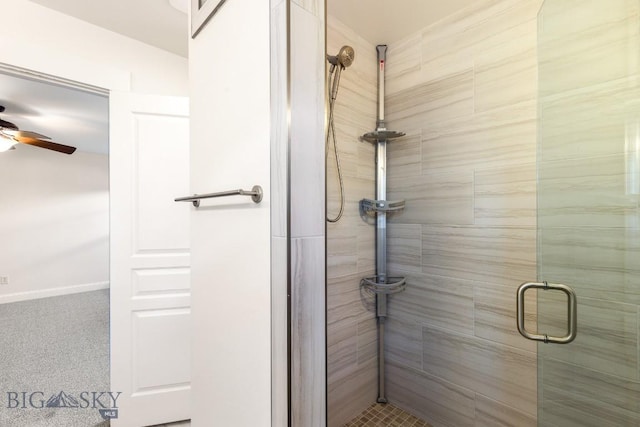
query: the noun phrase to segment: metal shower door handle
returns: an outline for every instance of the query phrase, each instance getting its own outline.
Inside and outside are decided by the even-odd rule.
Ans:
[[[528,282],[524,283],[518,288],[517,295],[517,325],[519,333],[528,339],[549,343],[566,344],[571,342],[576,338],[577,332],[577,307],[576,294],[572,288],[564,284],[550,284],[545,281],[541,283],[533,282]],[[525,327],[525,292],[530,288],[546,290],[556,290],[564,292],[568,298],[567,306],[568,324],[568,334],[562,337],[550,336],[546,334],[533,334],[527,331]]]

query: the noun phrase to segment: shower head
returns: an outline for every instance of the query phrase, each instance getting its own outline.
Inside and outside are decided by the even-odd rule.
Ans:
[[[343,46],[340,50],[337,56],[338,57],[338,61],[343,68],[349,67],[353,62],[355,58],[355,53],[354,49],[350,46]]]
[[[332,65],[332,71],[335,66],[340,65],[340,68],[343,69],[348,67],[352,64],[355,57],[355,53],[354,49],[350,46],[343,46],[339,51],[336,56],[331,56],[327,55],[327,59]]]
[[[330,94],[331,102],[335,101],[337,94],[341,71],[352,64],[355,56],[355,52],[353,48],[345,45],[340,50],[336,56],[331,56],[327,55],[327,60],[331,64],[330,73],[332,76],[337,66],[337,70],[333,80]]]

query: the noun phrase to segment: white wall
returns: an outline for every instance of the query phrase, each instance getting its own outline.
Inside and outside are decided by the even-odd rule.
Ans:
[[[108,179],[108,159],[106,155],[77,152],[70,156],[34,147],[20,145],[14,150],[0,154],[0,276],[9,276],[9,285],[0,286],[0,303],[95,289],[107,286],[109,278],[108,212],[109,206]]]
[[[113,89],[114,84],[112,76],[108,82],[103,76],[119,75],[117,88],[142,93],[186,96],[188,92],[188,64],[186,58],[159,49],[30,2],[26,0],[0,0],[0,8],[3,12],[3,22],[0,26],[0,62]]]
[[[234,0],[226,2],[199,35],[190,42],[191,128],[191,191],[196,194],[262,185],[265,195],[263,202],[255,205],[247,196],[205,200],[199,209],[191,208],[192,288],[192,311],[194,330],[192,353],[193,386],[192,426],[197,427],[221,426],[258,427],[271,425],[271,375],[270,196],[270,16],[269,3],[262,0]]]

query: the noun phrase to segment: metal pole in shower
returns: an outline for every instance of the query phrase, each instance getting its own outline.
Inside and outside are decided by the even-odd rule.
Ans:
[[[377,293],[376,298],[376,311],[378,326],[378,399],[378,403],[387,403],[385,388],[385,373],[384,336],[387,311],[387,294]],[[378,211],[376,217],[376,273],[379,283],[385,284],[387,280],[387,215],[385,211]],[[384,82],[386,54],[387,46],[383,45],[376,46],[378,62],[378,115],[375,129],[379,132],[387,129],[384,121]],[[386,200],[386,176],[387,142],[386,139],[377,141],[376,152],[376,200]]]
[[[388,277],[387,268],[387,214],[404,209],[404,201],[390,202],[386,200],[387,147],[388,141],[404,136],[403,132],[387,131],[385,121],[384,91],[386,58],[387,45],[377,45],[378,71],[378,97],[376,130],[366,134],[361,138],[376,145],[376,200],[363,199],[359,204],[362,214],[375,215],[376,235],[376,273],[374,277],[362,279],[361,285],[376,295],[376,312],[378,332],[378,394],[377,403],[387,403],[385,388],[385,369],[384,342],[388,295],[402,291],[406,285],[404,277]]]

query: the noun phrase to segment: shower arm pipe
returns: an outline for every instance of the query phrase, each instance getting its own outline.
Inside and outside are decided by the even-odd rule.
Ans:
[[[385,92],[385,75],[386,57],[387,45],[377,45],[376,48],[377,52],[378,66],[378,105],[377,130],[382,130],[386,129],[385,120],[384,96]]]

